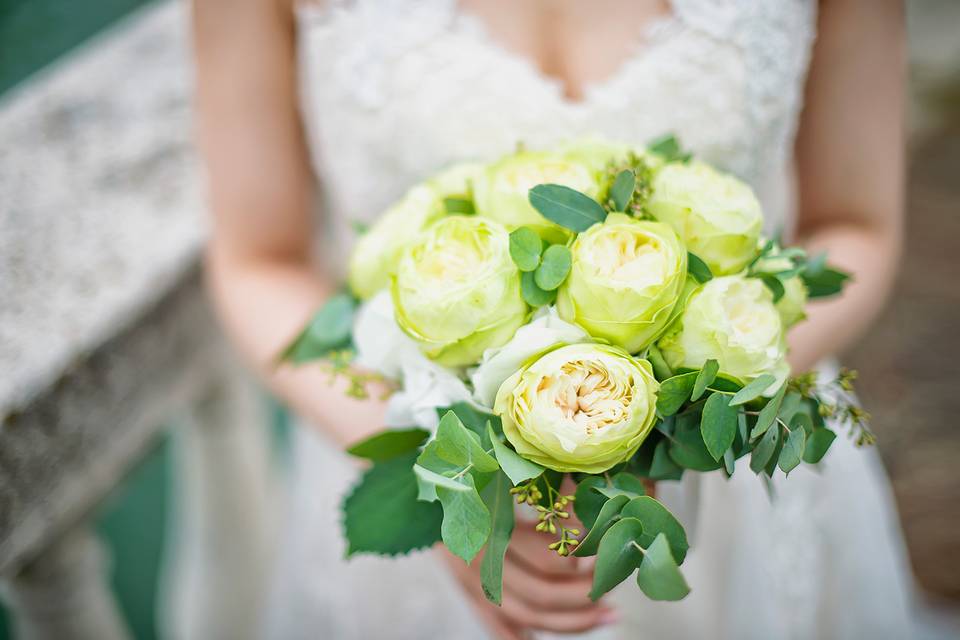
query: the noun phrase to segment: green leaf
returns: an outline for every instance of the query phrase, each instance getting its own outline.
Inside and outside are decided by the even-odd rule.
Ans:
[[[661,382],[673,376],[674,373],[666,361],[658,347],[655,345],[650,345],[647,355],[647,360],[651,363],[656,379]]]
[[[778,444],[780,429],[777,425],[768,429],[761,439],[754,448],[751,455],[750,466],[751,470],[759,474],[766,466],[772,458]]]
[[[434,494],[436,488],[442,487],[454,491],[467,491],[471,490],[470,486],[452,478],[432,471],[416,463],[413,468],[414,472],[421,481],[421,493],[429,491],[422,488],[424,483],[430,484],[434,485]]]
[[[664,534],[660,534],[646,550],[637,574],[637,582],[642,591],[652,600],[667,601],[675,601],[683,599],[688,594],[690,590],[671,553],[669,544]]]
[[[546,291],[555,291],[567,277],[571,269],[572,263],[572,255],[569,249],[563,245],[556,244],[548,247],[544,252],[541,263],[534,273],[534,280],[538,287]]]
[[[774,423],[782,405],[787,386],[785,383],[760,411],[755,425],[750,435],[750,440],[755,439],[762,435]]]
[[[645,495],[646,492],[641,479],[629,472],[621,472],[614,475],[611,479],[611,486],[605,484],[594,489],[608,498],[612,498],[621,495],[631,498]]]
[[[604,504],[608,501],[606,497],[593,489],[606,486],[606,480],[601,476],[589,475],[580,480],[575,491],[574,510],[577,517],[588,530],[593,527]]]
[[[709,385],[713,383],[719,371],[719,366],[717,360],[713,359],[708,359],[698,374],[692,390],[691,400],[695,401],[699,399]]]
[[[735,470],[735,457],[732,449],[727,449],[724,453],[722,458],[725,473],[728,478],[732,476]]]
[[[650,468],[650,478],[656,480],[679,480],[682,476],[683,472],[683,468],[677,465],[669,456],[669,441],[663,438],[656,446]]]
[[[772,276],[766,275],[761,277],[762,281],[773,294],[773,300],[776,304],[785,294],[785,289],[782,282],[779,278]]]
[[[800,274],[807,288],[809,297],[813,298],[828,297],[841,293],[846,282],[851,278],[851,275],[842,271],[830,268],[824,267],[818,271],[811,271],[809,264],[807,269]]]
[[[741,447],[748,442],[748,431],[747,416],[744,410],[740,409],[738,412],[738,426],[739,444]]]
[[[430,502],[434,502],[438,500],[435,484],[426,480],[415,472],[418,490],[417,499],[421,501]]]
[[[707,449],[703,439],[700,424],[700,415],[696,413],[679,415],[672,438],[669,452],[671,459],[681,467],[697,471],[710,471],[719,469],[721,465],[710,453]]]
[[[629,170],[622,170],[616,177],[610,191],[610,196],[617,211],[624,212],[629,204],[634,191],[636,180],[635,174]]]
[[[448,411],[453,411],[465,427],[480,437],[481,444],[485,450],[489,450],[491,446],[487,430],[487,422],[491,423],[496,434],[502,434],[502,424],[500,418],[494,414],[480,410],[471,404],[462,401],[438,410],[438,417],[442,419]]]
[[[671,377],[662,382],[657,395],[657,411],[664,417],[675,414],[689,398],[698,376],[698,372],[690,372]]]
[[[702,284],[712,279],[713,275],[708,265],[700,258],[694,254],[688,252],[688,273],[698,282]]]
[[[637,519],[643,524],[643,532],[638,541],[641,546],[645,548],[649,547],[658,535],[663,534],[669,543],[673,555],[679,564],[683,563],[689,548],[689,544],[684,528],[671,512],[660,502],[649,496],[642,496],[632,500],[623,507],[620,514],[623,519],[631,517]]]
[[[815,464],[819,462],[829,449],[837,435],[831,430],[823,427],[819,427],[814,429],[812,434],[807,440],[803,456],[804,463]]]
[[[347,449],[347,453],[358,457],[376,461],[384,461],[417,449],[429,438],[429,431],[417,428],[399,430],[389,430],[381,432],[354,445]]]
[[[577,547],[573,555],[580,557],[595,555],[601,539],[606,531],[616,520],[621,509],[629,500],[627,496],[620,495],[605,501],[593,525]]]
[[[738,410],[728,404],[728,397],[720,393],[713,393],[708,397],[703,409],[701,423],[701,433],[705,446],[714,460],[720,460],[725,452],[733,443],[737,429],[737,418]]]
[[[637,547],[637,541],[644,531],[640,521],[635,518],[624,518],[611,526],[605,533],[598,546],[597,559],[594,569],[593,583],[589,596],[595,601],[629,577],[640,565],[644,555]]]
[[[527,272],[534,271],[539,266],[543,247],[543,242],[539,235],[530,227],[521,226],[511,232],[509,238],[509,253],[520,271]]]
[[[501,605],[502,595],[502,578],[504,557],[514,526],[514,510],[510,492],[511,484],[505,473],[498,473],[494,479],[486,486],[482,494],[482,498],[491,516],[491,530],[486,550],[482,559],[480,567],[481,585],[484,593],[488,600],[497,605]]]
[[[556,290],[550,291],[546,291],[542,289],[536,284],[534,272],[523,272],[521,275],[521,293],[523,298],[526,303],[533,307],[537,307],[551,304],[556,298]]]
[[[765,373],[758,376],[734,395],[728,403],[732,406],[736,406],[744,404],[761,396],[763,392],[773,384],[776,380],[775,376]]]
[[[365,473],[343,502],[345,537],[348,545],[347,556],[357,553],[370,553],[384,555],[395,555],[430,546],[440,540],[440,531],[443,514],[439,504],[419,501],[417,480],[412,468],[415,456],[410,454],[373,464]]]
[[[650,152],[658,155],[668,162],[688,162],[692,156],[689,152],[684,152],[676,137],[672,134],[667,134],[650,142],[647,147]]]
[[[464,468],[470,466],[480,472],[492,472],[500,468],[496,460],[482,448],[479,437],[474,433],[466,428],[461,421],[453,411],[449,411],[441,420],[434,440],[427,445],[427,449],[433,448],[440,459]],[[422,461],[418,460],[420,464],[426,466]]]
[[[801,407],[802,397],[797,391],[789,391],[786,395],[781,405],[778,416],[784,423],[789,425],[794,416]]]
[[[799,465],[803,456],[806,444],[806,432],[802,426],[798,424],[793,426],[783,445],[778,458],[778,465],[785,474],[787,474]]]
[[[471,215],[475,213],[474,203],[471,200],[462,198],[448,197],[443,200],[444,206],[447,214],[452,214]]]
[[[443,507],[443,516],[441,528],[442,540],[449,550],[469,564],[486,543],[491,531],[491,515],[475,488],[473,476],[466,474],[462,478],[469,487],[468,491],[455,491],[437,485],[437,495]]]
[[[576,232],[585,231],[594,224],[605,221],[607,213],[599,203],[583,193],[562,185],[552,184],[541,184],[532,188],[529,193],[529,200],[532,206],[546,218],[559,225]]]
[[[282,353],[279,360],[297,364],[327,357],[333,351],[348,346],[351,338],[353,317],[356,306],[354,299],[347,294],[339,294],[329,298],[326,302],[314,315],[310,322]]]
[[[505,444],[501,442],[488,422],[488,435],[491,440],[494,454],[502,470],[509,478],[514,485],[522,483],[543,473],[544,467],[523,458]]]

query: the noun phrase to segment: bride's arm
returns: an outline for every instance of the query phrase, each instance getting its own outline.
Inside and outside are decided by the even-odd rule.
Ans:
[[[822,358],[848,347],[870,323],[881,309],[895,278],[902,240],[904,151],[903,96],[905,73],[904,21],[902,3],[896,0],[824,0],[821,4],[818,33],[806,91],[806,101],[797,140],[800,240],[813,252],[828,250],[829,260],[853,274],[853,282],[839,298],[810,306],[809,319],[791,331],[792,359],[796,371],[807,370]]]
[[[313,367],[273,367],[275,357],[335,287],[311,261],[313,183],[298,114],[293,16],[287,0],[194,0],[194,19],[200,137],[214,215],[213,235],[207,251],[208,279],[219,315],[235,343],[272,389],[300,414],[341,443],[350,443],[382,428],[384,404],[375,400],[360,401],[347,397],[343,384],[330,386],[328,376]],[[545,552],[549,537],[531,531],[515,536],[504,567],[504,608],[490,606],[482,595],[476,561],[470,568],[457,559],[453,573],[490,627],[499,637],[520,639],[525,629],[556,631],[586,630],[609,620],[611,611],[586,599],[592,580],[591,568]]]
[[[297,111],[293,14],[284,1],[197,0],[194,4],[194,45],[196,57],[199,137],[207,172],[209,195],[213,211],[213,232],[206,256],[208,281],[218,313],[233,341],[275,393],[298,412],[342,444],[355,441],[382,427],[383,403],[349,399],[342,384],[329,385],[329,377],[316,366],[275,368],[275,358],[335,287],[310,260],[313,232],[311,213],[314,186]]]

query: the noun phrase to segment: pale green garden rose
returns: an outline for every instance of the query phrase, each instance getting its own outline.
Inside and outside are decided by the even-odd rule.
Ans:
[[[446,366],[464,366],[476,363],[486,349],[504,344],[524,322],[528,314],[528,307],[521,297],[519,272],[509,254],[509,234],[498,222],[474,216],[453,215],[442,218],[426,229],[402,253],[391,288],[397,322],[404,331],[416,341],[427,356]]]
[[[520,455],[548,468],[563,472],[601,473],[628,459],[636,452],[654,425],[656,396],[659,387],[648,361],[636,359],[617,347],[598,344],[574,344],[549,351],[513,374],[500,386],[493,409],[502,421],[504,434]]]
[[[622,143],[610,141],[599,137],[586,137],[567,141],[560,144],[556,149],[556,153],[570,160],[581,162],[597,172],[605,172],[611,163],[618,164],[626,162],[629,155],[634,149],[628,145]]]
[[[654,341],[667,326],[686,277],[687,253],[674,231],[664,223],[637,220],[625,214],[613,213],[605,221],[578,235],[571,248],[573,263],[570,275],[558,291],[557,306],[560,317],[584,328],[593,336],[607,340],[631,353],[637,353]]]
[[[715,275],[727,275],[739,272],[757,255],[758,240],[762,229],[763,220],[760,204],[749,186],[732,176],[720,172],[703,163],[668,163],[656,172],[653,181],[653,192],[645,207],[655,219],[668,224],[675,230],[689,250],[703,260]]]
[[[387,209],[357,241],[349,260],[348,282],[355,295],[364,300],[387,288],[403,248],[422,230],[445,213],[443,200],[448,197],[469,198],[473,180],[483,169],[483,164],[463,163],[448,168],[427,181],[408,190],[400,200]]]
[[[509,230],[522,226],[530,226],[546,239],[553,242],[561,242],[570,236],[570,232],[543,217],[529,202],[529,190],[540,184],[561,184],[596,198],[600,189],[599,173],[586,163],[561,154],[548,152],[523,151],[506,157],[488,167],[474,182],[474,203],[478,214],[499,221]]]
[[[690,296],[685,308],[676,321],[657,344],[667,362],[673,369],[702,367],[709,358],[717,360],[721,371],[747,383],[764,372],[775,376],[777,381],[770,388],[775,389],[789,376],[789,367],[786,361],[787,352],[783,322],[773,302],[773,295],[760,279],[738,275],[715,278],[704,284]]]

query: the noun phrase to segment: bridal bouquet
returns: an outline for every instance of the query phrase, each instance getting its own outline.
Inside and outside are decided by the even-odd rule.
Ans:
[[[334,296],[281,356],[292,363],[322,359],[333,374],[349,378],[351,394],[363,397],[372,378],[391,382],[386,430],[348,449],[372,464],[342,505],[348,552],[393,555],[442,543],[468,563],[480,553],[483,588],[490,601],[501,602],[503,557],[515,525],[515,503],[524,503],[558,555],[595,556],[594,600],[635,573],[638,586],[650,599],[678,600],[690,591],[680,569],[689,548],[684,527],[648,490],[649,481],[676,481],[687,471],[733,474],[740,460],[763,480],[821,460],[837,436],[825,421],[847,428],[860,444],[873,439],[852,396],[852,371],[826,381],[811,373],[792,377],[786,358],[787,329],[804,318],[807,299],[837,294],[849,276],[826,266],[824,258],[761,237],[762,211],[754,192],[743,182],[683,153],[671,136],[643,148],[595,140],[570,143],[548,151],[521,150],[494,163],[457,165],[410,189],[361,236],[350,259],[349,292]]]

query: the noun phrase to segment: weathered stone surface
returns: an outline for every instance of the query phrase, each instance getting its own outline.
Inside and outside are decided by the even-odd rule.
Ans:
[[[0,104],[0,425],[0,574],[15,570],[94,507],[140,457],[169,416],[193,402],[209,388],[222,369],[222,345],[201,287],[197,258],[205,235],[196,159],[191,145],[190,86],[185,3],[161,3],[140,13],[8,96]]]
[[[192,268],[204,235],[197,166],[190,140],[190,67],[186,43],[185,4],[167,3],[140,13],[7,96],[0,103],[0,393],[0,417],[17,410],[44,393],[77,361],[81,361],[121,328],[130,325]]]

